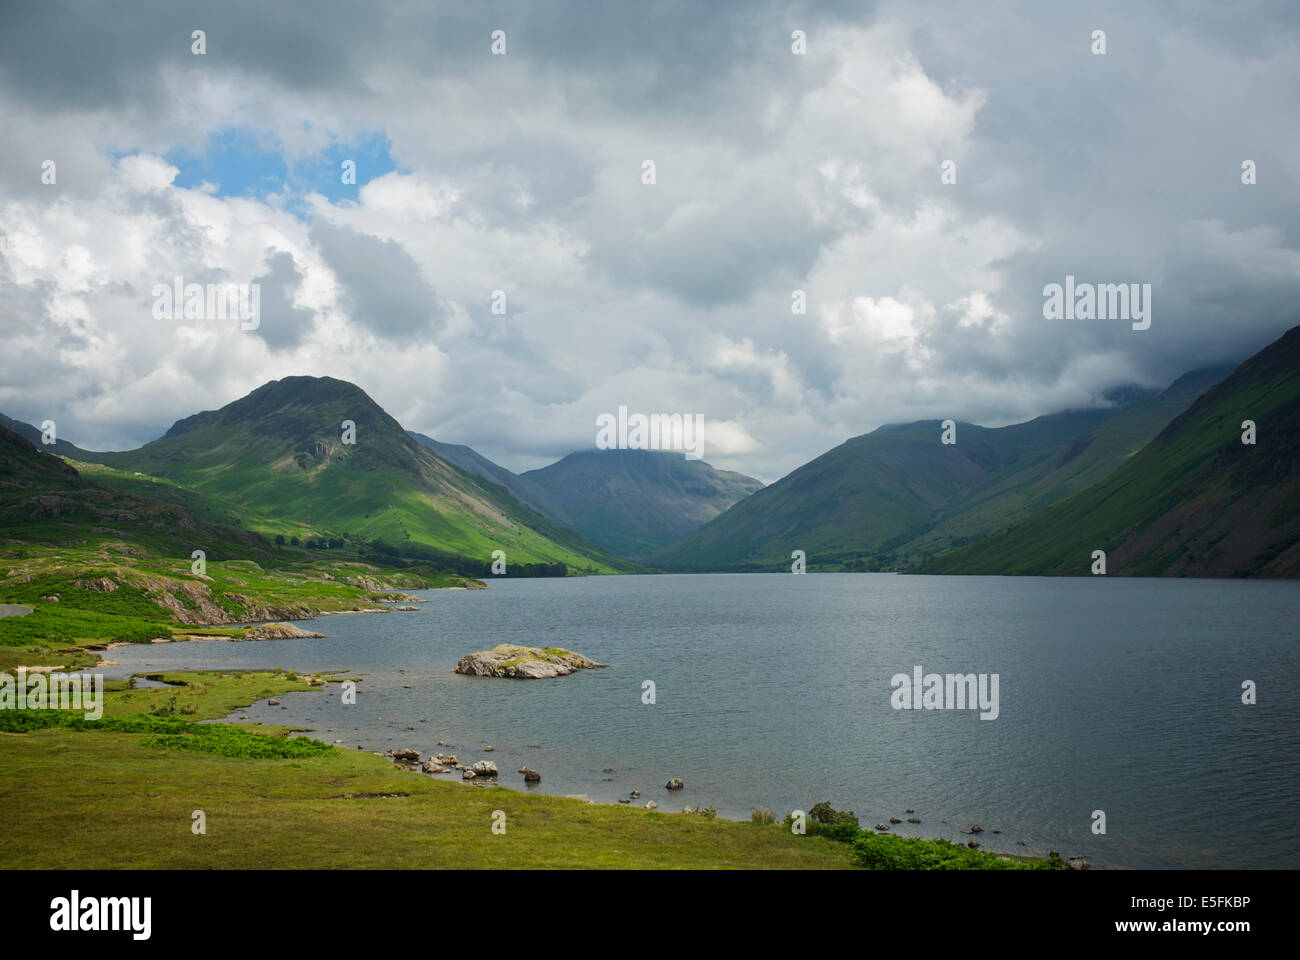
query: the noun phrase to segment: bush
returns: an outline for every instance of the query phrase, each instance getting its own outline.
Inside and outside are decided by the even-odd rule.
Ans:
[[[1040,863],[1006,859],[996,854],[979,851],[941,839],[904,838],[894,835],[863,832],[853,841],[854,862],[863,868],[881,870],[1012,870],[1063,869],[1059,857]]]
[[[775,824],[775,818],[772,811],[760,808],[753,808],[751,815],[751,821],[760,824]]]

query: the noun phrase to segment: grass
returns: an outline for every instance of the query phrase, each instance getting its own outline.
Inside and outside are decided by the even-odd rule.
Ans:
[[[233,748],[282,739],[283,729],[219,725],[220,733],[170,732],[196,726],[174,716],[148,714],[161,707],[195,706],[195,719],[221,715],[235,702],[310,686],[291,673],[165,674],[162,679],[182,686],[107,693],[106,723],[51,722],[25,733],[0,732],[0,801],[7,841],[0,848],[0,868],[579,868],[849,868],[851,848],[820,838],[798,838],[781,828],[522,793],[504,788],[468,786],[402,770],[380,756],[325,746],[306,756],[223,755],[223,750],[159,749],[158,739],[201,741]],[[205,813],[208,833],[199,837],[189,831],[195,809]],[[491,830],[496,810],[506,813],[506,833],[498,836]],[[76,835],[77,844],[58,842]]]

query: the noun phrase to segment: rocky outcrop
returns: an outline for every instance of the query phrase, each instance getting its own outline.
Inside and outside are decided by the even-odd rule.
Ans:
[[[279,622],[259,625],[248,629],[243,638],[250,640],[259,640],[305,638],[323,638],[322,634],[304,630],[290,623],[284,622]]]
[[[570,674],[577,670],[607,666],[577,653],[560,648],[546,648],[528,647],[510,644],[501,644],[488,651],[480,651],[466,655],[459,660],[454,672],[467,675],[524,679],[548,678]]]

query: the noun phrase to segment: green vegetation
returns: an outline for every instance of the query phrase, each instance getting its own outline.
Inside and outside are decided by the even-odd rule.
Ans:
[[[986,852],[940,839],[907,838],[860,829],[857,815],[850,811],[837,811],[827,801],[815,803],[809,811],[804,823],[805,835],[852,846],[855,865],[869,869],[888,870],[1058,870],[1066,867],[1058,855],[1045,859]],[[788,830],[795,821],[792,815],[786,815],[785,826]]]
[[[860,831],[852,841],[854,861],[858,866],[875,870],[1063,870],[1065,866],[1059,855],[1045,860],[1003,855],[976,850],[941,839],[906,838],[887,834],[875,834],[869,831]]]
[[[923,573],[1088,575],[1094,549],[1106,551],[1108,575],[1151,576],[1259,576],[1292,577],[1300,575],[1300,477],[1294,469],[1300,449],[1300,328],[1296,328],[1249,360],[1166,427],[1156,439],[1104,480],[996,535],[935,560],[920,569]],[[1245,419],[1257,423],[1258,443],[1247,446],[1241,439]]]
[[[169,497],[191,505],[186,493],[201,495],[223,522],[291,543],[294,536],[314,550],[383,543],[398,551],[420,545],[442,557],[461,556],[488,563],[494,550],[505,550],[509,564],[563,564],[566,571],[614,572],[619,563],[515,499],[508,491],[443,460],[408,435],[397,422],[355,385],[327,377],[291,377],[268,383],[226,407],[181,419],[161,438],[133,451],[81,455],[114,471],[110,482],[118,489],[155,497]],[[354,424],[354,442],[343,442],[342,423]]]
[[[785,830],[735,822],[522,793],[499,787],[474,787],[399,769],[382,756],[338,749],[303,738],[287,739],[279,729],[196,723],[154,710],[193,705],[195,719],[224,715],[235,701],[309,687],[311,682],[282,673],[164,674],[177,687],[114,691],[107,696],[105,719],[94,723],[48,711],[31,711],[19,722],[5,716],[0,736],[0,808],[5,811],[6,843],[0,847],[0,868],[325,868],[764,868],[843,869],[851,867],[851,851],[842,844],[793,837]],[[204,811],[208,833],[197,837],[190,830],[194,810]],[[506,834],[493,835],[494,811],[506,812]],[[52,838],[76,834],[76,845],[51,842]]]

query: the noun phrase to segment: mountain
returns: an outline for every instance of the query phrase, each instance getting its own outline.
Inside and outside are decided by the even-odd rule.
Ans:
[[[1000,533],[929,563],[921,573],[1089,575],[1094,549],[1107,552],[1107,575],[1154,576],[1300,576],[1300,327],[1295,327],[1237,368],[1165,427],[1153,441],[1100,482]],[[1256,423],[1257,443],[1251,445],[1241,442],[1245,420]]]
[[[416,441],[446,461],[474,475],[503,487],[519,501],[532,507],[556,523],[568,526],[572,523],[559,504],[539,485],[518,475],[488,459],[467,445],[444,443],[417,432],[407,431]]]
[[[1070,440],[1050,455],[1021,470],[986,483],[949,507],[930,529],[898,551],[909,560],[927,559],[982,538],[1088,487],[1107,476],[1144,447],[1179,414],[1186,410],[1201,394],[1231,373],[1231,368],[1213,368],[1186,373],[1160,394],[1137,397],[1132,403],[1096,427]]]
[[[98,455],[82,449],[64,439],[56,437],[55,443],[47,445],[42,442],[43,432],[37,427],[25,422],[16,420],[0,413],[0,426],[24,438],[41,451],[73,459],[82,460]]]
[[[528,485],[523,494],[537,488],[567,522],[588,540],[619,556],[639,558],[680,538],[762,488],[762,482],[735,472],[718,470],[702,460],[688,460],[679,452],[638,450],[593,450],[576,452],[551,465],[519,475],[519,480]]]
[[[399,548],[408,543],[487,561],[498,548],[506,552],[507,563],[563,563],[572,569],[609,572],[619,563],[500,488],[457,467],[419,444],[357,385],[326,377],[289,377],[266,384],[218,410],[199,413],[177,421],[163,437],[133,451],[82,455],[117,470],[159,477],[232,505],[249,516],[249,525],[270,533],[310,532],[357,541],[382,540]]]
[[[885,426],[842,444],[737,505],[681,541],[651,555],[648,562],[679,570],[789,568],[793,550],[804,550],[810,566],[889,570],[951,547],[953,543],[994,532],[1053,496],[1061,496],[1090,471],[1113,469],[1127,453],[1131,438],[1172,412],[1180,397],[1190,404],[1195,380],[1164,401],[1155,404],[1151,392],[1130,388],[1108,396],[1105,408],[1058,413],[998,429],[958,423],[955,444],[942,445],[940,421]],[[1104,434],[1103,425],[1128,414],[1128,420]]]
[[[120,541],[116,548],[125,553],[136,551],[142,545],[171,556],[187,557],[196,546],[203,546],[214,559],[271,555],[268,542],[260,535],[209,521],[182,505],[118,491],[84,476],[58,456],[43,452],[21,435],[0,425],[0,537],[16,542],[74,545]]]

